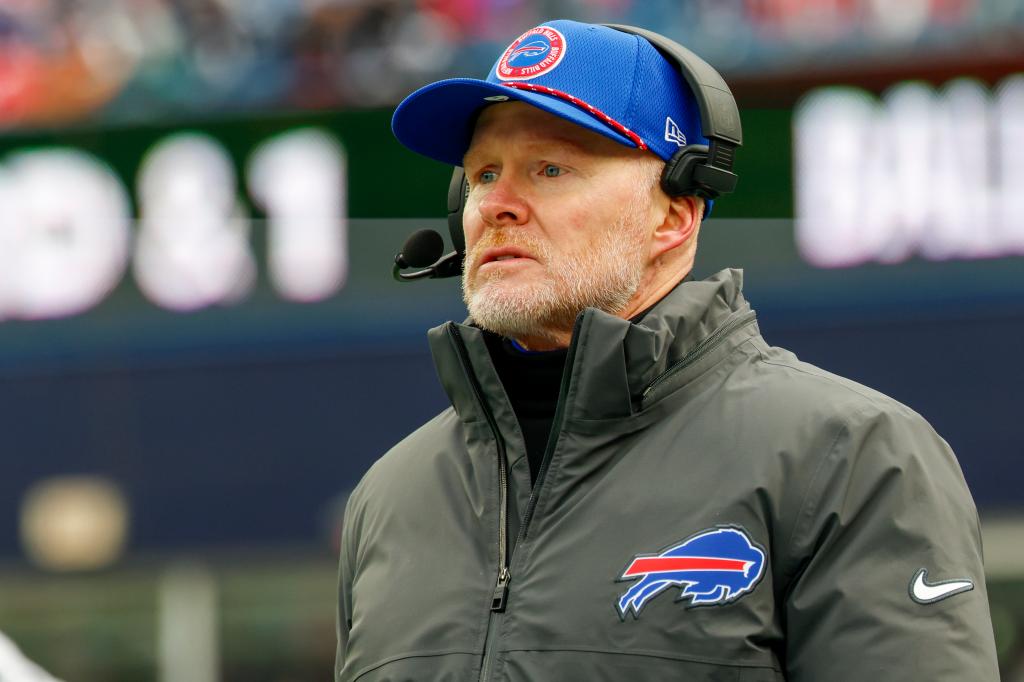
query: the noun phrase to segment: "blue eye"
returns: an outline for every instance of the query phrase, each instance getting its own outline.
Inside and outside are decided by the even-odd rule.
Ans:
[[[481,183],[490,183],[495,181],[497,177],[497,173],[492,170],[481,171],[478,178]]]
[[[544,175],[547,177],[557,177],[562,174],[562,170],[560,167],[550,164],[549,164],[544,167]]]

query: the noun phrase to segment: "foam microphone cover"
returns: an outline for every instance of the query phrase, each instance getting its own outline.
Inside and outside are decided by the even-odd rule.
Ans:
[[[443,238],[437,231],[429,229],[421,229],[410,236],[403,245],[401,257],[407,267],[413,267],[420,268],[432,265],[442,256],[444,248]]]

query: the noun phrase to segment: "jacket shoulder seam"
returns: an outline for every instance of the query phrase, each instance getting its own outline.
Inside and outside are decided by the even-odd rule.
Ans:
[[[818,461],[813,473],[802,494],[793,523],[793,527],[787,542],[788,555],[793,558],[796,554],[791,550],[795,545],[802,524],[807,512],[818,503],[818,497],[813,492],[821,477],[827,463],[831,458],[837,447],[841,437],[849,431],[848,425],[843,420],[838,426],[835,434]],[[786,574],[787,578],[795,571],[787,569]]]
[[[788,556],[794,557],[793,548],[800,534],[804,520],[820,502],[820,493],[816,493],[828,462],[833,460],[842,436],[851,432],[850,423],[853,418],[863,416],[881,407],[877,397],[860,391],[821,372],[813,372],[791,364],[779,362],[767,358],[762,348],[757,348],[763,363],[815,378],[869,401],[867,405],[863,404],[844,415],[836,415],[838,422],[834,436],[830,439],[828,447],[824,449],[802,494],[793,522],[792,530],[787,541]],[[912,411],[897,401],[889,398],[883,403],[890,408],[896,408],[902,411]],[[786,578],[792,577],[799,562],[794,562],[793,566],[786,569]]]
[[[815,492],[816,488],[821,487],[821,479],[827,463],[835,459],[834,455],[839,449],[839,444],[842,436],[852,433],[850,425],[853,418],[866,415],[873,411],[872,406],[863,406],[852,411],[846,416],[840,417],[836,433],[829,446],[823,453],[801,499],[788,543],[790,556],[794,556],[792,549],[796,542],[802,523],[819,505],[824,491]],[[787,577],[791,574],[787,570]]]

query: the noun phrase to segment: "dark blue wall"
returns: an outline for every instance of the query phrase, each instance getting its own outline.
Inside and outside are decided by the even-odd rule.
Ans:
[[[17,550],[17,509],[22,494],[32,481],[55,473],[94,473],[109,475],[125,487],[133,507],[133,546],[137,548],[215,544],[301,544],[325,541],[324,517],[332,497],[352,486],[371,462],[400,438],[446,405],[424,342],[385,352],[367,348],[328,353],[297,350],[290,356],[211,361],[198,356],[162,366],[106,367],[69,372],[8,375],[0,385],[0,409],[6,445],[5,474],[0,481],[0,547],[6,554]],[[980,506],[998,507],[1020,504],[1020,462],[1024,451],[1018,362],[1024,331],[1024,317],[821,326],[774,323],[769,314],[761,314],[762,331],[769,342],[790,348],[804,359],[888,393],[922,413],[954,447]]]

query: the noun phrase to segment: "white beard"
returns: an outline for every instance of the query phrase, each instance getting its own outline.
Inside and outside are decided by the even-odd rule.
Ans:
[[[467,254],[463,279],[463,298],[473,321],[482,328],[506,337],[550,340],[571,330],[578,314],[590,306],[613,315],[622,312],[638,290],[646,268],[646,229],[642,219],[649,201],[643,192],[636,192],[613,225],[601,229],[578,253],[560,253],[553,250],[548,242],[530,233],[519,231],[516,226],[489,228]],[[528,250],[546,269],[545,275],[523,283],[508,283],[500,270],[481,276],[477,269],[481,255],[486,249],[503,245],[516,245]]]

